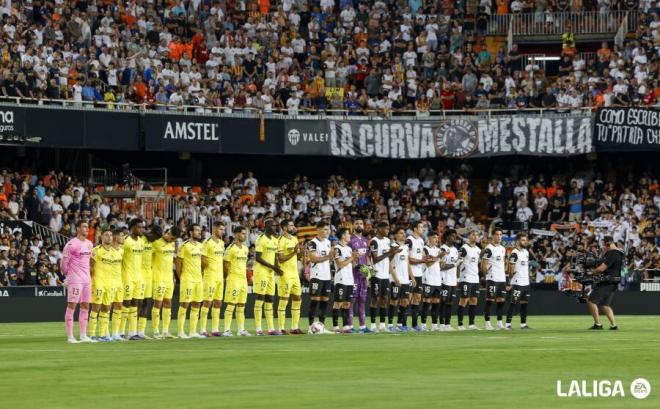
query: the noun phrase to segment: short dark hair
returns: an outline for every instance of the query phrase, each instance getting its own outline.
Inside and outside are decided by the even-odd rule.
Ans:
[[[388,223],[384,221],[381,221],[376,224],[376,228],[389,228],[389,224]]]
[[[526,232],[522,232],[517,235],[517,239],[526,238],[528,238],[528,234]]]
[[[143,222],[143,221],[141,218],[137,217],[132,219],[131,219],[129,223],[129,228],[131,229],[135,226]]]
[[[180,231],[178,227],[176,226],[174,226],[169,229],[165,230],[167,231],[165,232],[170,231],[168,232],[176,238],[178,238],[180,234]]]
[[[286,228],[290,222],[293,222],[290,220],[282,220],[279,224],[282,229]]]
[[[498,227],[499,228],[495,228],[493,231],[493,235],[497,233],[498,231],[503,234],[503,229]]]
[[[438,236],[438,235],[437,231],[431,230],[433,231],[430,231],[427,235],[428,238]]]
[[[114,233],[114,230],[112,226],[108,225],[103,225],[102,229],[101,227],[101,232],[102,234],[108,231],[110,231]]]
[[[350,230],[346,228],[339,228],[337,232],[337,238],[340,239],[345,233],[350,232]]]
[[[239,226],[234,229],[234,235],[238,233],[242,232],[246,230],[246,227],[244,226]]]
[[[194,223],[190,225],[189,225],[186,232],[191,233],[195,227],[199,227],[199,224]]]
[[[77,222],[76,220],[75,227],[78,228],[84,223],[84,224],[88,224],[88,221],[84,219],[79,219]]]
[[[420,224],[425,223],[420,220],[418,220],[413,222],[412,222],[410,226],[411,230],[413,230],[417,228]]]
[[[608,235],[603,238],[604,244],[608,245],[614,242],[613,237]]]
[[[217,220],[213,222],[213,227],[221,227],[226,225],[224,221],[220,220]]]
[[[328,223],[324,221],[320,221],[316,224],[316,228],[318,229],[323,228],[328,226]]]

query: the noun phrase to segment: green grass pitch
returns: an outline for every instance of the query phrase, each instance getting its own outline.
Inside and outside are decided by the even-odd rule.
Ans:
[[[333,335],[146,341],[70,345],[65,342],[63,323],[0,324],[0,408],[233,408],[450,408],[626,408],[660,408],[660,317],[619,317],[620,331],[586,332],[591,320],[586,317],[530,317],[531,332],[520,332],[516,319],[513,331],[409,334]],[[556,396],[557,379],[566,384],[573,380],[623,380],[626,396],[611,398],[561,398]],[[641,377],[649,380],[653,389],[650,396],[642,401],[630,395],[630,381]]]

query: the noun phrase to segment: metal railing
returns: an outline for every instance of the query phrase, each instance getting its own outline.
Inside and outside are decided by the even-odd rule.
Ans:
[[[491,16],[488,33],[492,34],[507,35],[511,23],[513,36],[528,35],[560,35],[569,30],[568,24],[570,24],[570,31],[576,34],[591,34],[616,33],[624,20],[628,11],[608,11],[606,12],[568,12],[546,13],[522,13]]]
[[[31,221],[26,221],[26,223],[30,225],[32,229],[34,234],[39,236],[43,239],[49,239],[53,243],[59,244],[61,248],[66,244],[69,239],[67,236],[61,234],[54,231],[47,227],[35,222]]]

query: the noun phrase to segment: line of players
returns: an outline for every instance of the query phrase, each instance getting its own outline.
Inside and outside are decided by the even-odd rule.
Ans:
[[[475,231],[470,232],[465,243],[458,248],[458,236],[454,230],[444,232],[441,246],[437,232],[429,232],[424,243],[425,224],[419,221],[411,226],[412,234],[407,237],[404,228],[394,230],[394,240],[389,240],[390,227],[386,222],[376,224],[376,234],[369,243],[369,259],[371,274],[369,281],[371,327],[361,326],[361,332],[408,331],[408,310],[410,310],[413,331],[428,331],[427,320],[430,313],[432,324],[430,330],[453,331],[451,321],[453,298],[458,293],[458,330],[476,330],[475,317],[479,293],[480,271],[485,275],[487,295],[484,314],[485,330],[510,329],[513,316],[519,309],[522,329],[529,329],[526,322],[528,301],[530,296],[528,266],[530,257],[527,234],[518,234],[516,247],[508,257],[501,243],[502,230],[493,231],[492,240],[483,250],[477,245],[478,235]],[[311,331],[316,316],[324,324],[326,307],[333,287],[330,265],[332,259],[335,264],[333,318],[334,332],[353,332],[353,327],[349,317],[352,292],[359,287],[352,267],[365,252],[356,251],[349,243],[354,240],[348,230],[340,229],[337,234],[338,242],[333,249],[329,240],[329,226],[320,222],[317,237],[309,242],[311,269],[309,322]],[[507,313],[506,326],[502,322],[507,292],[511,300]],[[492,326],[490,315],[493,303],[496,305],[497,327]],[[463,325],[466,307],[468,312],[469,322],[467,328]],[[343,328],[337,324],[340,311],[344,318]],[[379,312],[380,325],[375,324]],[[398,322],[394,326],[395,313]]]
[[[432,330],[454,330],[450,325],[452,302],[458,284],[459,300],[458,313],[459,329],[464,329],[463,318],[466,306],[469,314],[469,329],[476,329],[474,322],[479,290],[479,266],[486,276],[487,292],[485,311],[486,329],[494,329],[490,322],[490,308],[495,301],[499,328],[503,328],[502,319],[508,276],[505,271],[506,251],[500,243],[502,232],[496,229],[490,244],[482,251],[477,245],[477,233],[471,231],[466,242],[457,250],[457,234],[451,230],[444,233],[441,247],[437,233],[428,233],[428,244],[423,241],[424,225],[418,222],[412,226],[412,235],[406,238],[404,229],[396,229],[392,243],[388,237],[389,225],[381,222],[376,227],[376,236],[369,242],[362,236],[363,222],[356,221],[356,236],[345,229],[338,230],[338,241],[334,247],[328,239],[330,226],[322,222],[317,226],[318,234],[304,249],[297,239],[295,226],[289,220],[279,224],[283,234],[277,236],[274,221],[267,220],[263,234],[257,239],[253,282],[256,335],[266,335],[260,326],[265,315],[268,335],[285,335],[286,308],[291,300],[291,334],[300,334],[301,286],[298,271],[298,258],[304,254],[310,265],[310,289],[309,330],[314,333],[315,318],[324,325],[327,306],[334,288],[332,315],[335,332],[352,332],[352,305],[364,301],[368,287],[371,294],[371,328],[366,327],[361,309],[360,332],[407,330],[407,309],[411,306],[412,330],[426,331],[429,312],[432,319]],[[61,270],[67,275],[68,303],[65,318],[69,342],[76,342],[72,332],[73,312],[80,303],[81,341],[135,340],[146,339],[147,318],[150,311],[154,338],[175,338],[170,332],[171,311],[175,272],[180,282],[177,334],[179,338],[215,336],[232,336],[231,325],[235,314],[240,336],[251,335],[245,328],[245,308],[248,287],[246,274],[248,257],[247,232],[243,227],[236,229],[233,243],[225,249],[223,238],[226,227],[221,223],[214,224],[211,237],[202,242],[200,226],[189,226],[187,240],[177,250],[175,243],[179,232],[175,226],[163,232],[158,226],[151,226],[146,233],[143,220],[132,219],[127,237],[122,230],[102,229],[101,244],[95,247],[86,239],[87,225],[79,222],[78,236],[66,245]],[[516,308],[520,305],[521,327],[526,329],[526,315],[529,292],[527,237],[519,234],[517,247],[508,258],[508,271],[511,275],[511,302],[507,317],[507,329]],[[357,269],[369,264],[373,274],[367,283]],[[273,315],[273,303],[276,284],[279,298],[276,330]],[[225,301],[224,332],[219,330],[222,302]],[[87,336],[87,313],[90,300],[89,328],[91,337]],[[188,313],[190,317],[189,332],[184,331]],[[334,281],[329,263],[335,263]],[[376,327],[376,317],[380,309],[380,326]],[[207,327],[209,312],[211,316],[211,331]],[[345,327],[337,325],[341,314]],[[392,323],[398,308],[396,328]],[[319,332],[327,332],[321,324]]]

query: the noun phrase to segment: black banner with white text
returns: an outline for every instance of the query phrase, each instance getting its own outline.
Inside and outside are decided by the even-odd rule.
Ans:
[[[597,151],[627,151],[660,150],[660,110],[647,108],[601,108],[596,112],[594,123],[594,143]]]

